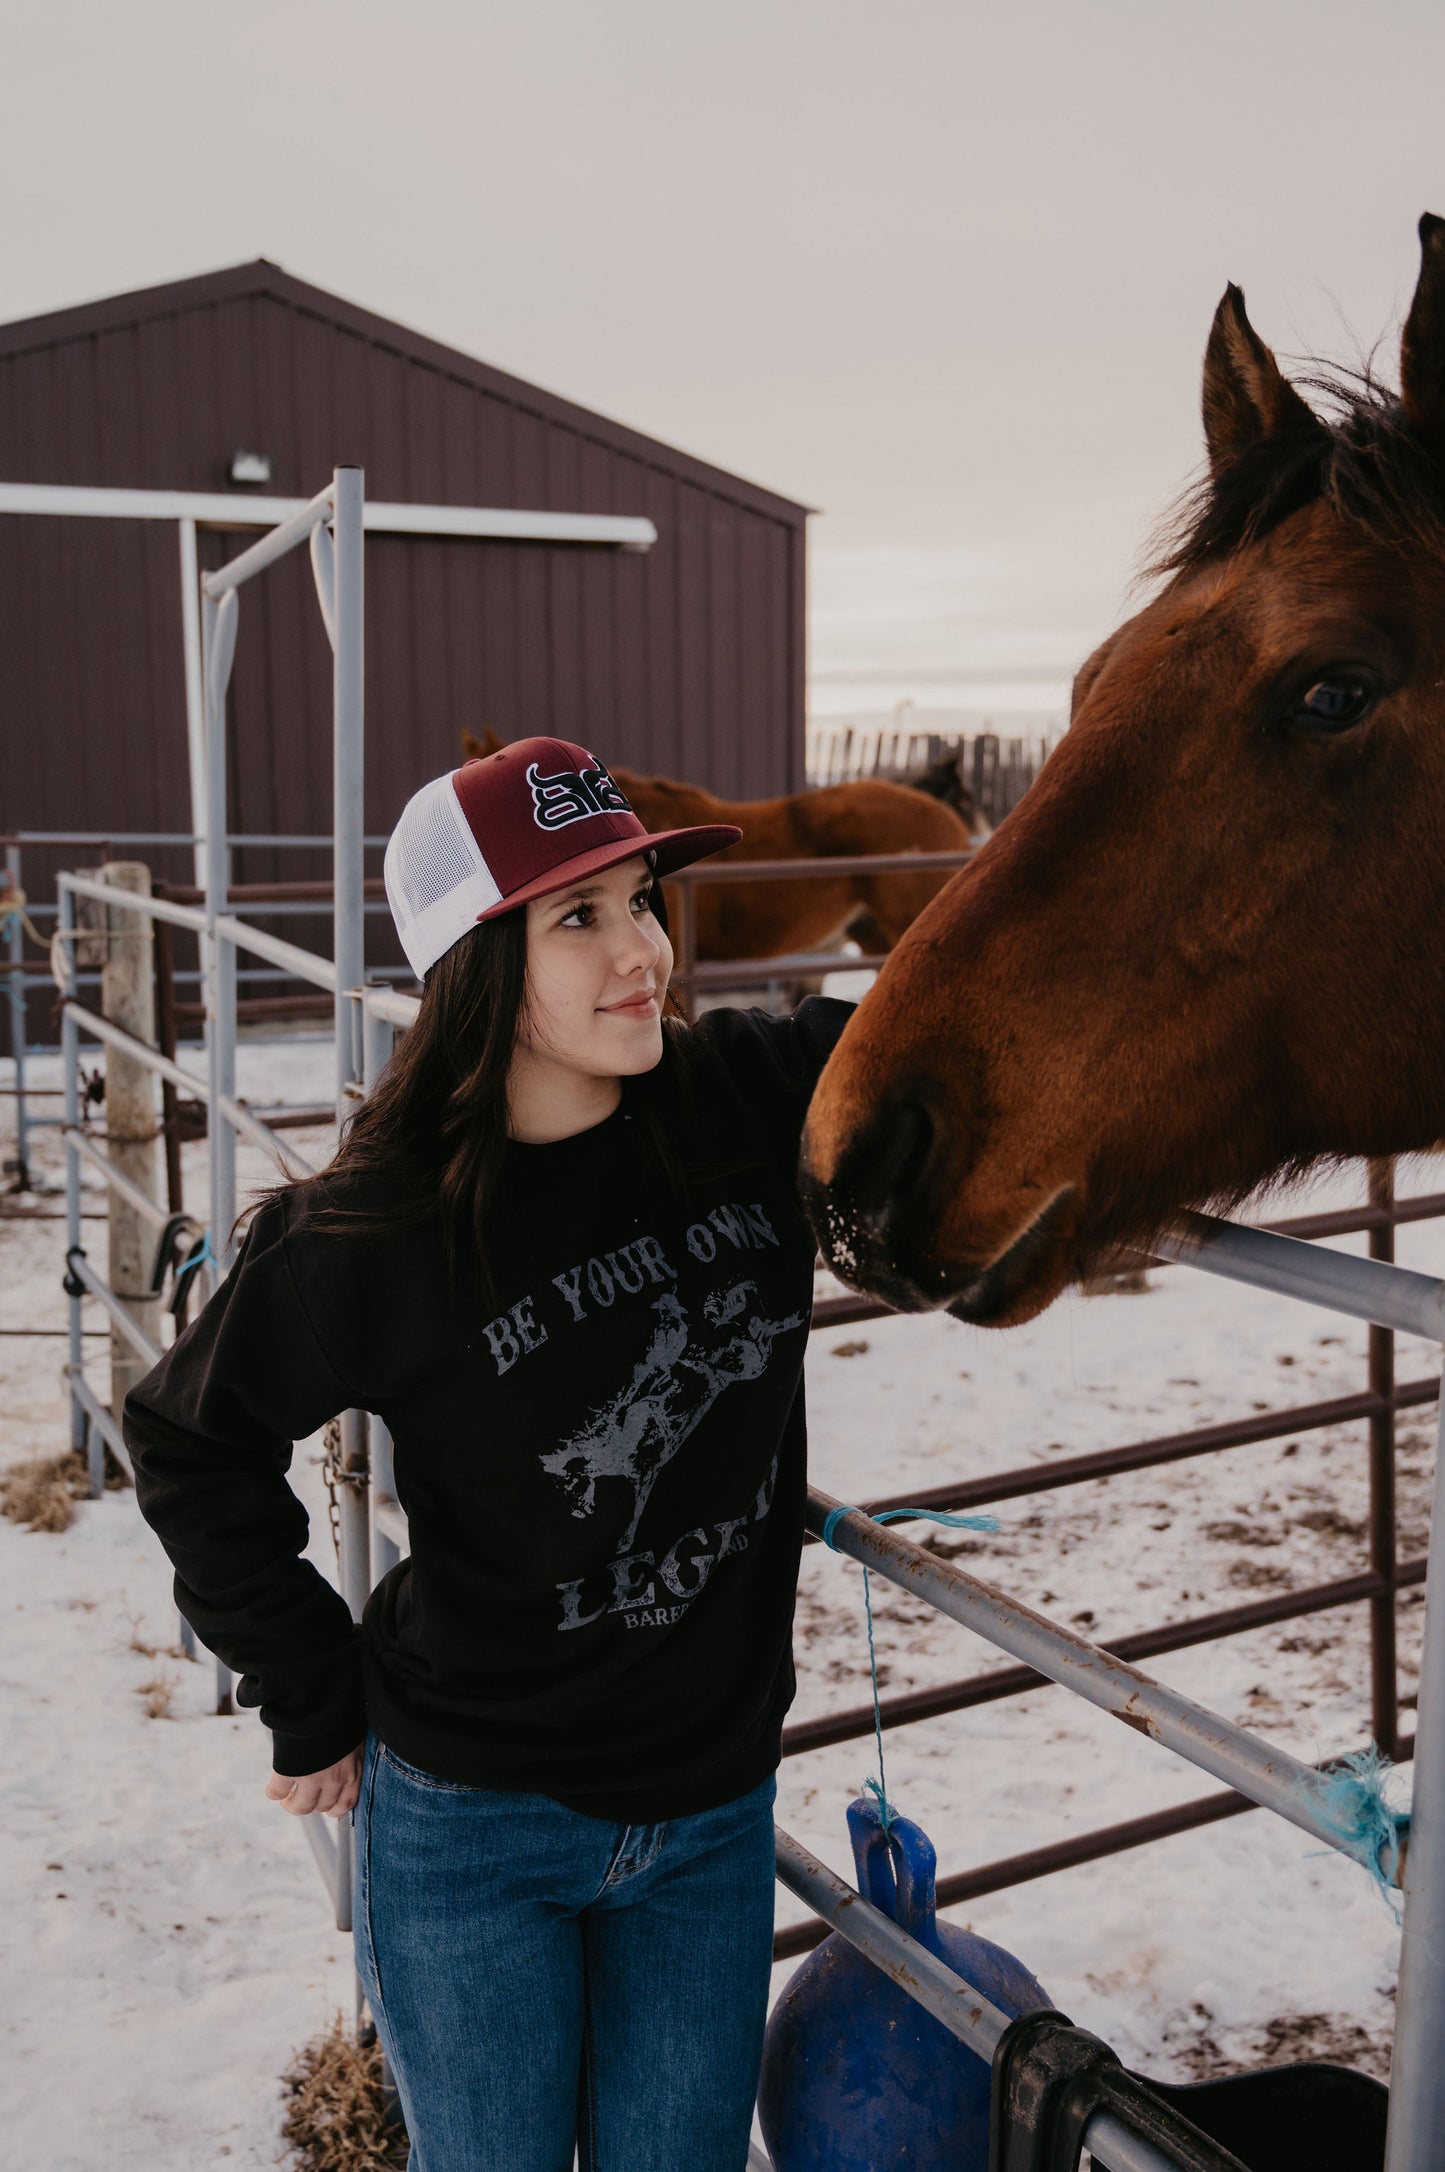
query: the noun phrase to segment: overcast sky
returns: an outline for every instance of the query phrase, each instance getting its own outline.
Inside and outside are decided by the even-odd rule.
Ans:
[[[0,318],[12,318],[266,254],[298,275],[822,509],[813,531],[814,667],[926,686],[951,675],[1072,665],[1119,615],[1146,526],[1199,458],[1198,367],[1211,312],[1227,278],[1243,284],[1257,328],[1284,355],[1314,348],[1350,355],[1396,328],[1415,279],[1419,211],[1445,208],[1445,6],[1425,0],[1210,0],[727,0],[133,0],[5,0],[0,22]]]

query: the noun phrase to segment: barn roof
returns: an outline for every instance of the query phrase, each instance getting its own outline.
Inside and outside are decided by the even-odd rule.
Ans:
[[[0,325],[0,360],[15,359],[105,334],[206,311],[227,303],[261,298],[340,330],[392,356],[420,366],[549,425],[787,525],[801,527],[811,509],[714,466],[299,279],[263,258],[213,272],[114,296]]]

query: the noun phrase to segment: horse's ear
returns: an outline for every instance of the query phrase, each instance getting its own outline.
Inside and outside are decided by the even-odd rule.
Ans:
[[[504,743],[491,727],[485,731],[483,738],[479,740],[464,727],[461,736],[465,761],[487,757],[501,750]]]
[[[1273,353],[1258,336],[1247,318],[1242,290],[1230,283],[1216,311],[1205,355],[1202,401],[1204,427],[1211,470],[1217,473],[1265,438],[1281,434],[1316,433],[1321,427],[1317,417],[1280,371]]]
[[[1445,219],[1426,213],[1418,223],[1423,258],[1418,283],[1402,335],[1401,352],[1402,399],[1406,417],[1422,436],[1445,443]]]

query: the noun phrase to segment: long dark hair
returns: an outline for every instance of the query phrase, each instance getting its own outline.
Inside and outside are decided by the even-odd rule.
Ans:
[[[453,1287],[465,1261],[477,1276],[484,1301],[494,1300],[497,1287],[488,1254],[488,1234],[507,1159],[508,1123],[507,1078],[526,1007],[526,912],[524,906],[476,926],[445,952],[425,974],[419,1011],[371,1091],[348,1120],[333,1159],[317,1176],[273,1188],[265,1197],[306,1195],[310,1227],[350,1235],[383,1234],[437,1219]],[[686,1024],[669,999],[660,1064],[623,1084],[670,1189],[683,1193],[687,1185],[675,1142],[661,1118],[661,1095],[669,1083],[687,1091]],[[328,1179],[382,1180],[382,1195],[349,1202]],[[666,911],[659,884],[651,891],[650,908],[666,933]]]

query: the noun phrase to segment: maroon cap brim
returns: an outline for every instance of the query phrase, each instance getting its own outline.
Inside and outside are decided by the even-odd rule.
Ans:
[[[520,887],[477,916],[478,922],[488,921],[530,901],[572,887],[578,880],[647,853],[654,854],[654,871],[663,877],[740,841],[744,831],[733,825],[718,824],[688,827],[613,841],[582,853]]]

